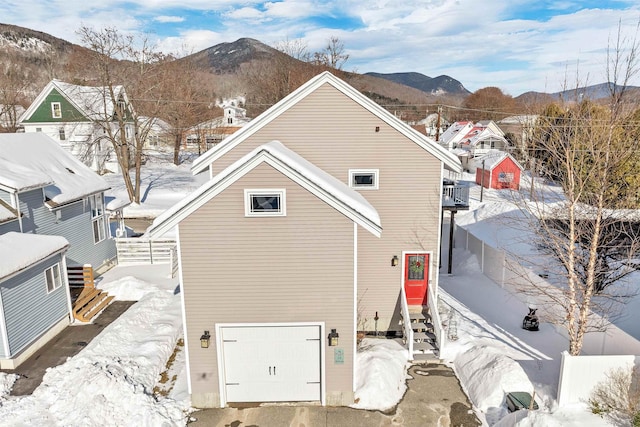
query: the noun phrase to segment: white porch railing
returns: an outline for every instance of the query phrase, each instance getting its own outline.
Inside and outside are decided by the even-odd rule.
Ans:
[[[405,339],[410,358],[413,359],[413,354],[414,332],[411,326],[411,322],[409,310],[406,296],[404,286],[401,286],[401,313],[403,320],[403,332]]]
[[[469,206],[469,187],[464,185],[443,185],[443,193],[442,198],[443,202],[443,206]]]

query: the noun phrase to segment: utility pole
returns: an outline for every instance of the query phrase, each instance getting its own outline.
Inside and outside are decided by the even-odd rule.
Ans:
[[[482,162],[482,172],[481,185],[481,189],[480,202],[484,201],[483,200],[483,193],[485,177],[485,159],[483,159]]]
[[[441,123],[441,115],[442,107],[440,106],[438,106],[437,111],[437,115],[436,134],[435,141],[438,142],[439,140],[440,129]]]

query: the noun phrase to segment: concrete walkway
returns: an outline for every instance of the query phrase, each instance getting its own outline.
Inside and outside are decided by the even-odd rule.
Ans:
[[[2,372],[18,374],[19,376],[11,391],[11,395],[19,396],[31,394],[40,384],[47,369],[60,365],[79,352],[90,342],[107,326],[133,305],[135,301],[114,301],[91,323],[86,324],[78,323],[68,326],[60,333],[14,370],[3,370]]]
[[[332,407],[293,405],[271,405],[243,408],[206,409],[192,414],[193,421],[189,423],[189,427],[268,427],[272,426],[309,427],[323,426],[338,427],[376,427],[397,426],[416,427],[439,426],[462,427],[477,426],[481,424],[473,412],[469,402],[452,370],[444,365],[431,362],[411,366],[409,373],[412,378],[407,381],[408,389],[403,398],[395,409],[386,414],[378,411],[358,410],[346,407]]]

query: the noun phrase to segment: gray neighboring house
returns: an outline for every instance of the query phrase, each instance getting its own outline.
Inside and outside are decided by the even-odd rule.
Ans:
[[[98,272],[108,268],[116,259],[116,245],[110,234],[104,200],[104,191],[110,187],[105,180],[62,148],[58,143],[43,133],[22,133],[18,134],[0,134],[0,235],[13,231],[28,234],[62,236],[70,243],[66,256],[68,266],[79,266],[89,264]]]
[[[0,369],[14,369],[63,329],[70,324],[72,318],[69,288],[64,272],[66,266],[64,253],[70,245],[64,237],[19,233],[13,231],[0,235],[0,320]]]

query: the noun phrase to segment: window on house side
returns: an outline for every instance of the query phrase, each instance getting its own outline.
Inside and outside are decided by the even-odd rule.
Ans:
[[[64,128],[60,128],[59,131],[59,140],[63,141],[64,140],[66,139],[65,131]]]
[[[106,222],[104,214],[104,207],[103,194],[101,193],[89,196],[89,203],[91,212],[94,243],[96,244],[102,241],[106,238]]]
[[[279,189],[277,190],[245,190],[245,216],[286,216],[285,201],[285,189]]]
[[[61,118],[62,116],[61,110],[61,106],[60,102],[52,102],[51,105],[52,113],[52,117],[55,118]]]
[[[47,293],[50,293],[62,286],[62,280],[60,272],[60,268],[59,264],[56,264],[46,270],[45,271],[45,277],[47,289]]]
[[[349,170],[349,187],[356,189],[366,189],[377,190],[379,185],[379,178],[378,180],[379,172],[377,169],[369,169],[365,170]]]

